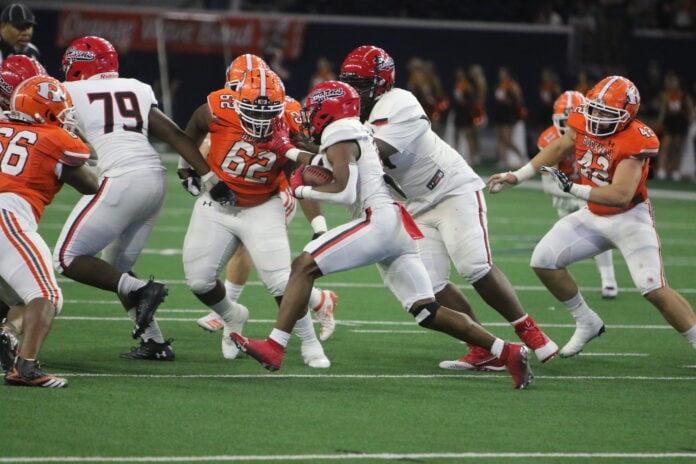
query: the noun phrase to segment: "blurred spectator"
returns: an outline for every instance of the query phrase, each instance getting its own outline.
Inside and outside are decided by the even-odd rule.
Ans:
[[[656,121],[659,110],[661,95],[664,85],[663,70],[655,59],[648,62],[647,74],[645,81],[640,84],[642,102],[641,107],[641,119],[653,127],[656,127]]]
[[[507,67],[502,66],[498,71],[498,81],[494,95],[494,107],[492,113],[492,118],[496,128],[498,165],[498,169],[516,169],[526,162],[526,154],[523,153],[522,148],[513,142],[513,127],[523,118],[523,96],[519,85],[512,77]]]
[[[290,77],[290,72],[285,67],[283,62],[284,60],[284,52],[282,47],[276,44],[271,44],[266,50],[263,59],[269,66],[281,79],[285,84]]]
[[[0,14],[0,62],[7,57],[16,54],[21,54],[29,56],[39,60],[40,54],[38,49],[31,42],[36,22],[33,12],[25,5],[18,3],[14,3],[5,7]]]
[[[322,82],[332,80],[336,80],[337,76],[332,69],[332,64],[328,59],[324,57],[319,57],[316,64],[316,71],[312,74],[309,86],[310,89],[316,85]]]
[[[454,88],[452,95],[452,102],[454,121],[454,147],[461,153],[466,154],[465,159],[472,165],[476,165],[480,163],[480,158],[478,134],[476,130],[476,118],[480,116],[476,84],[468,76],[465,68],[459,67],[456,71]],[[467,142],[468,150],[462,150],[460,147],[464,136]]]
[[[661,134],[661,141],[660,152],[658,158],[656,179],[663,180],[670,178],[674,181],[681,180],[680,167],[684,150],[684,142],[690,125],[694,118],[694,104],[692,98],[686,93],[681,84],[679,77],[674,72],[668,72],[665,77],[664,89],[660,96],[660,103],[657,124],[658,130]]]
[[[431,126],[434,132],[441,136],[444,130],[443,117],[449,106],[449,100],[445,97],[441,82],[435,72],[433,63],[429,61],[425,62],[419,58],[412,58],[408,64],[409,75],[407,87],[416,97],[424,109],[431,122]]]
[[[553,106],[556,99],[562,93],[558,75],[551,67],[543,67],[541,74],[541,81],[539,87],[539,101],[540,105],[535,118],[538,126],[543,128],[547,126],[549,121],[553,113]]]
[[[594,86],[594,82],[590,78],[588,72],[585,70],[580,70],[577,75],[576,83],[574,89],[584,95]]]

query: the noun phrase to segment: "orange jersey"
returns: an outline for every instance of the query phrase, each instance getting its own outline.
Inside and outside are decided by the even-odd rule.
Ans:
[[[208,127],[211,139],[209,152],[207,160],[211,170],[237,194],[237,206],[244,207],[256,206],[267,201],[272,196],[278,193],[282,176],[282,168],[287,162],[287,158],[279,156],[272,152],[265,151],[257,152],[258,142],[244,132],[239,117],[233,107],[233,94],[230,90],[225,89],[212,92],[208,97],[208,106],[213,118]]]
[[[300,132],[301,128],[302,121],[301,116],[301,105],[298,101],[291,97],[285,96],[285,102],[284,119],[288,126],[290,134],[296,134]]]
[[[570,154],[558,163],[558,169],[567,175],[571,179],[575,181],[578,177],[578,174],[576,170],[575,154]],[[538,139],[537,143],[540,150],[560,138],[561,134],[556,127],[552,125],[542,132]]]
[[[57,164],[61,163],[70,166],[81,166],[89,159],[90,150],[79,138],[56,126],[40,124],[27,124],[5,120],[0,122],[0,192],[16,193],[30,203],[37,221],[41,218],[45,206],[51,203],[54,197],[63,185],[56,173]]]
[[[629,210],[639,203],[647,200],[648,196],[646,181],[650,164],[645,159],[656,157],[658,153],[660,144],[658,138],[650,127],[637,120],[633,120],[625,129],[606,137],[598,137],[588,134],[585,129],[585,120],[583,114],[577,108],[569,115],[568,126],[576,132],[575,147],[575,155],[580,173],[580,184],[595,186],[603,186],[611,183],[618,164],[625,159],[633,159],[644,160],[643,165],[642,175],[633,198],[629,205],[622,208],[600,205],[588,202],[589,209],[594,213],[600,215],[610,215]]]

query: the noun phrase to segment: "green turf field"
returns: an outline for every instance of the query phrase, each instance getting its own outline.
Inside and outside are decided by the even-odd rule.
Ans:
[[[302,363],[296,338],[291,341],[282,371],[270,374],[249,357],[225,362],[220,352],[220,335],[203,332],[193,321],[207,312],[185,286],[180,251],[193,199],[180,188],[170,161],[170,194],[158,224],[135,270],[143,277],[153,274],[168,284],[171,293],[157,314],[165,336],[173,338],[177,361],[170,363],[122,360],[117,356],[132,347],[131,323],[113,295],[60,278],[66,302],[40,357],[47,372],[66,375],[71,385],[63,390],[0,387],[3,408],[0,462],[379,462],[556,463],[696,463],[696,353],[634,289],[622,258],[615,254],[620,296],[612,302],[599,299],[599,279],[593,261],[578,263],[572,268],[589,304],[604,318],[608,331],[575,359],[555,359],[543,366],[534,359],[535,380],[528,391],[515,391],[507,373],[459,373],[438,369],[439,361],[463,356],[465,349],[457,340],[418,327],[381,283],[374,266],[328,277],[318,282],[339,294],[339,327],[324,347],[333,364],[329,370],[312,370]],[[515,285],[526,308],[559,346],[567,341],[574,328],[570,314],[545,291],[528,266],[531,249],[556,219],[549,200],[540,191],[520,188],[494,196],[487,195],[493,259]],[[693,200],[653,199],[669,283],[696,306],[696,254],[693,250],[696,206]],[[265,338],[272,326],[277,306],[254,276],[240,299],[252,312],[244,334]],[[47,210],[40,228],[51,247],[78,194],[66,189]],[[483,323],[500,336],[515,340],[514,331],[457,276]],[[300,213],[289,229],[296,254],[312,234]],[[330,225],[340,224],[347,217],[341,208],[329,208],[326,213]]]

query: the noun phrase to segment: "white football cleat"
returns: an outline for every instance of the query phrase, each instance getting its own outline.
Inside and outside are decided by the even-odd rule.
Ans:
[[[221,346],[223,357],[230,360],[236,359],[240,351],[239,349],[230,336],[233,332],[241,334],[244,326],[249,317],[249,310],[244,306],[238,303],[234,303],[235,307],[233,317],[234,321],[223,321],[223,333]]]
[[[602,285],[601,295],[602,299],[613,299],[617,297],[618,293],[618,287],[616,282],[603,282]]]
[[[305,364],[312,368],[329,368],[331,364],[330,360],[327,358],[319,341],[313,342],[303,342],[301,346],[301,354]]]
[[[570,339],[560,351],[560,357],[565,358],[574,356],[580,353],[588,342],[605,332],[605,326],[601,318],[595,312],[591,311],[589,315],[583,317],[583,321],[576,321],[576,330]]]
[[[214,332],[219,330],[223,328],[223,322],[221,318],[216,312],[212,311],[207,315],[196,320],[198,325],[202,328],[207,331]]]
[[[336,327],[336,323],[334,318],[334,314],[337,304],[337,296],[333,291],[325,290],[321,290],[322,298],[319,304],[314,308],[312,308],[320,325],[319,339],[322,341],[328,340],[333,334]]]

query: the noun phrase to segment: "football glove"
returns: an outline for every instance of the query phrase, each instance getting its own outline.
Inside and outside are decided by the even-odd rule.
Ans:
[[[545,172],[549,174],[554,178],[560,189],[567,193],[570,192],[571,188],[573,185],[573,181],[569,179],[567,175],[558,169],[554,167],[542,166],[539,171]]]
[[[193,196],[199,196],[201,192],[201,185],[200,176],[191,168],[187,168],[183,169],[178,169],[177,174],[183,187],[187,192]]]
[[[296,148],[290,139],[288,126],[282,118],[275,118],[271,123],[273,131],[270,140],[266,142],[257,144],[257,149],[261,151],[270,151],[275,153],[279,156],[284,156],[291,149]]]
[[[293,195],[297,197],[296,190],[300,187],[304,185],[304,180],[302,175],[305,167],[304,165],[300,165],[294,170],[292,172],[290,176],[289,181],[290,188],[293,193]]]

